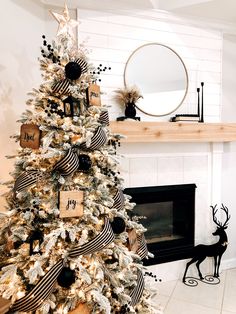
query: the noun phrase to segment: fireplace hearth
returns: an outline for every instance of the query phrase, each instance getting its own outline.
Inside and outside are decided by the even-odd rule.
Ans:
[[[179,260],[191,257],[191,251],[194,245],[194,227],[195,205],[195,194],[196,184],[183,184],[179,185],[174,185],[128,188],[124,190],[124,193],[130,195],[133,201],[136,205],[130,216],[144,216],[147,218],[142,220],[142,224],[147,228],[147,232],[145,234],[149,251],[154,254],[154,257],[143,261],[145,266],[178,260]]]

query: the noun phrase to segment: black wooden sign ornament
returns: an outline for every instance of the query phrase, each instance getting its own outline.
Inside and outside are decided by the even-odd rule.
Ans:
[[[188,269],[191,264],[196,262],[196,265],[198,272],[200,280],[207,280],[204,282],[216,284],[213,278],[208,279],[208,277],[203,278],[202,274],[200,270],[200,264],[204,261],[206,257],[214,257],[214,273],[212,277],[219,278],[219,269],[222,256],[226,249],[228,245],[228,240],[227,235],[225,231],[227,229],[230,216],[228,212],[228,208],[222,204],[221,209],[225,213],[226,217],[224,224],[218,221],[216,217],[217,210],[217,205],[211,206],[212,210],[213,220],[217,227],[216,231],[212,234],[215,236],[219,236],[219,241],[211,245],[206,245],[202,244],[198,245],[193,248],[193,255],[192,253],[193,258],[187,263],[183,278],[183,282],[188,285],[193,286],[197,285],[196,278],[190,277],[186,277]],[[221,282],[218,279],[217,283]],[[188,281],[185,280],[188,279]]]

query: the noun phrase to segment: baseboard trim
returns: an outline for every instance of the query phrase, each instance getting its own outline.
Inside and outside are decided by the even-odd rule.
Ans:
[[[221,270],[225,270],[233,268],[236,268],[236,258],[230,258],[232,259],[223,260],[221,263]]]

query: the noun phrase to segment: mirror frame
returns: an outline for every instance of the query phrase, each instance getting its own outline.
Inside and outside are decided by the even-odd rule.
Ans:
[[[188,91],[189,83],[189,79],[187,69],[182,59],[177,52],[168,46],[160,43],[154,42],[146,44],[140,46],[133,51],[129,57],[125,65],[123,77],[124,77],[124,84],[126,88],[128,85],[126,81],[126,73],[128,65],[128,64],[130,60],[136,52],[146,46],[155,45],[161,46],[166,48],[172,51],[179,59],[183,66],[186,77],[186,85],[185,92],[183,98],[179,104],[175,107],[175,109],[167,113],[156,115],[158,114],[153,114],[146,112],[142,109],[139,108],[138,104],[135,104],[138,109],[142,112],[150,116],[165,116],[170,114],[175,111],[181,106],[185,99]],[[140,89],[140,88],[138,85],[137,87]],[[144,97],[146,96],[144,95],[143,95]]]

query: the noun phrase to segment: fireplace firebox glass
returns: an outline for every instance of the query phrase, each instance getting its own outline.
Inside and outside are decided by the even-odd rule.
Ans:
[[[145,216],[145,219],[142,219],[142,223],[147,230],[145,236],[149,251],[154,254],[154,257],[144,261],[145,265],[155,264],[182,259],[190,257],[192,249],[194,245],[194,223],[195,201],[195,184],[184,184],[180,185],[173,185],[150,187],[127,188],[124,192],[132,197],[132,200],[136,205],[130,216]]]

